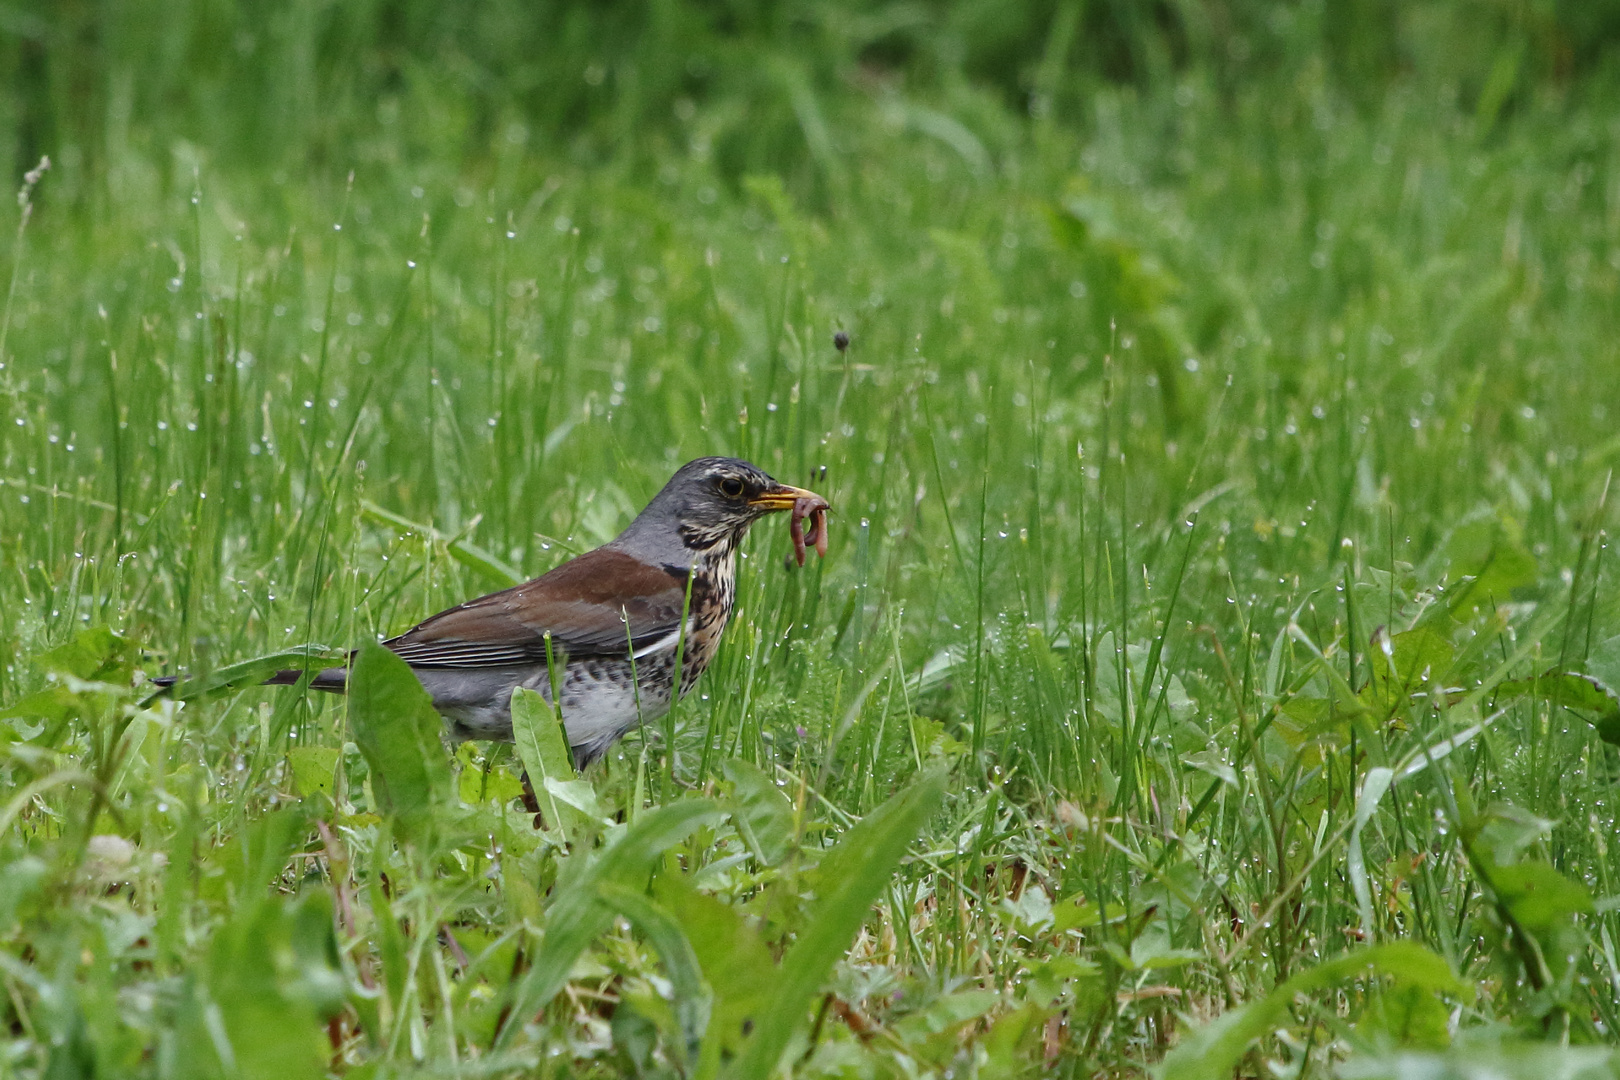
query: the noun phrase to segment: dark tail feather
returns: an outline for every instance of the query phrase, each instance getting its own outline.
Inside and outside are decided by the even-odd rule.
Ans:
[[[315,674],[309,685],[314,689],[343,694],[346,688],[347,668],[327,668]],[[287,669],[278,672],[266,679],[262,685],[296,685],[307,673],[302,669]]]
[[[345,668],[328,668],[317,672],[309,684],[311,688],[330,692],[343,693],[346,688],[346,678],[347,672]],[[287,669],[277,672],[263,681],[262,685],[296,685],[306,674],[302,669]],[[167,675],[151,678],[150,683],[159,688],[159,692],[152,697],[160,697],[164,691],[170,691],[180,680],[178,676]]]

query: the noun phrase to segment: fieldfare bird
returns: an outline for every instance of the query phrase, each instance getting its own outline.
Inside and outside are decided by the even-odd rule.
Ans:
[[[673,699],[678,651],[681,695],[688,692],[714,656],[735,602],[736,549],[752,524],[768,513],[792,509],[793,538],[801,564],[806,540],[825,555],[827,502],[813,492],[779,483],[754,465],[735,458],[709,457],[687,462],[617,538],[524,584],[468,601],[435,615],[382,644],[403,658],[414,670],[457,739],[513,740],[510,700],[516,686],[553,698],[546,639],[560,671],[561,715],[577,766],[583,768],[639,723],[663,716]],[[336,667],[320,671],[308,684],[315,689],[343,692],[348,669]],[[295,685],[306,673],[293,669],[275,674],[266,684]],[[803,518],[811,517],[810,533],[800,531]]]

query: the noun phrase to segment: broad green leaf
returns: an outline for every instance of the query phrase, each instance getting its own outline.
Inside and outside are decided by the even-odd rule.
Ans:
[[[595,789],[589,781],[583,779],[563,780],[548,776],[543,780],[546,790],[559,804],[576,812],[581,817],[599,825],[612,823],[599,804]]]
[[[1203,958],[1203,953],[1198,950],[1171,947],[1168,934],[1161,923],[1155,922],[1133,940],[1130,947],[1128,969],[1138,971],[1155,970],[1178,967]]]
[[[653,995],[632,985],[621,988],[619,1004],[614,1008],[610,1023],[613,1048],[630,1058],[638,1076],[658,1076],[654,1054],[658,1044],[660,1030],[670,1031],[679,1026],[672,1016],[654,1018],[648,1014],[657,1009],[667,1010],[667,1004],[660,1000],[648,1000]]]
[[[685,1058],[694,1064],[710,1021],[713,993],[705,979],[696,956],[680,924],[672,914],[641,891],[609,880],[598,885],[597,890],[603,901],[624,916],[646,935],[660,955],[673,988],[672,994],[675,1016],[685,1043]]]
[[[70,675],[81,680],[127,683],[131,669],[129,657],[132,647],[130,642],[103,626],[94,626],[80,631],[68,642],[39,654],[34,661],[41,670],[60,675]]]
[[[282,874],[298,836],[306,826],[305,812],[294,804],[285,806],[243,827],[230,853],[228,867],[232,872],[240,903],[258,899]]]
[[[1556,823],[1509,803],[1499,802],[1490,805],[1472,824],[1477,825],[1477,834],[1470,840],[1483,849],[1475,853],[1486,855],[1494,865],[1506,866],[1518,862],[1522,853],[1533,844],[1550,836]]]
[[[911,722],[913,741],[922,760],[949,761],[968,751],[969,747],[946,731],[943,723],[937,719],[920,715],[913,715]]]
[[[349,680],[350,715],[356,742],[371,768],[371,784],[381,809],[393,817],[397,831],[407,840],[422,841],[433,834],[436,816],[451,808],[449,762],[440,738],[442,723],[421,683],[403,659],[379,645],[367,643],[356,653]]]
[[[550,788],[548,780],[573,781],[576,777],[563,727],[549,702],[538,692],[520,687],[514,690],[511,701],[514,741],[539,803],[544,821],[550,827],[563,829],[566,838],[568,825],[556,795]]]
[[[1591,721],[1602,740],[1620,746],[1620,698],[1613,687],[1590,675],[1552,670],[1531,679],[1508,680],[1498,685],[1497,702],[1514,697],[1531,694],[1550,703],[1593,714]]]
[[[1057,902],[1053,908],[1053,920],[1052,933],[1062,933],[1071,929],[1084,928],[1098,925],[1101,921],[1101,913],[1098,907],[1079,892]],[[1110,922],[1119,921],[1123,915],[1122,910],[1113,910],[1111,914]]]
[[[334,747],[301,746],[288,749],[287,756],[295,787],[299,795],[307,797],[318,792],[330,798],[334,796],[336,767],[342,755],[341,749]]]
[[[31,907],[47,875],[47,864],[34,855],[22,855],[0,866],[0,934],[8,934],[12,929],[20,913]]]
[[[531,772],[531,779],[548,776],[565,781],[575,779],[572,755],[567,743],[564,729],[550,703],[537,691],[519,687],[513,694],[514,727],[521,715],[525,738],[518,743],[521,755],[525,746],[534,759],[523,757],[525,768]]]
[[[1521,926],[1539,936],[1547,935],[1579,914],[1590,914],[1593,909],[1591,897],[1585,886],[1564,876],[1546,862],[1532,861],[1510,866],[1493,868],[1490,873],[1490,885]]]
[[[1620,635],[1615,635],[1604,640],[1593,647],[1586,660],[1585,669],[1605,687],[1610,688],[1620,687]]]
[[[324,1077],[327,1051],[320,1021],[323,1006],[336,1008],[342,993],[334,994],[333,979],[341,980],[340,971],[320,959],[336,960],[335,943],[296,943],[298,921],[285,897],[272,891],[272,884],[282,876],[293,847],[306,828],[302,810],[290,805],[246,826],[231,857],[235,891],[230,920],[216,931],[209,948],[206,976],[210,1000],[218,1010],[220,1028],[213,1042],[227,1074],[250,1078]],[[330,937],[330,906],[325,909],[326,935]]]
[[[1181,760],[1183,764],[1208,774],[1233,787],[1238,786],[1238,777],[1235,769],[1225,761],[1223,754],[1217,750],[1204,750],[1184,755]]]
[[[1388,637],[1381,632],[1376,636],[1370,658],[1374,678],[1366,693],[1377,704],[1387,709],[1402,699],[1441,687],[1452,666],[1455,650],[1447,638],[1432,627],[1424,626]]]
[[[740,759],[727,760],[724,766],[725,776],[734,784],[730,807],[733,822],[756,858],[767,866],[777,865],[787,854],[793,843],[795,831],[795,817],[793,804],[767,774],[751,763]]]
[[[464,742],[457,746],[453,757],[457,765],[457,793],[462,802],[471,806],[479,806],[490,801],[504,804],[523,795],[522,781],[507,768],[503,767],[506,755],[497,751],[506,749],[503,744],[486,744],[486,753],[480,753],[480,743]]]
[[[1393,660],[1393,669],[1389,674],[1412,686],[1415,681],[1439,681],[1449,672],[1455,655],[1454,646],[1443,634],[1431,627],[1426,626],[1393,635],[1389,640],[1392,654],[1379,651],[1386,664]]]
[[[997,906],[997,914],[1006,924],[1019,933],[1032,938],[1048,931],[1053,926],[1054,916],[1051,901],[1043,888],[1035,883],[1024,888],[1017,899],[1002,899]]]
[[[776,980],[776,966],[762,939],[748,924],[735,907],[695,890],[683,876],[662,872],[654,882],[654,895],[680,924],[715,995],[700,1074],[719,1060],[720,1054],[733,1052],[753,1025]]]
[[[1020,980],[1021,990],[1028,1001],[1046,1005],[1064,995],[1068,982],[1078,979],[1095,977],[1101,973],[1101,967],[1094,962],[1065,954],[1057,954],[1039,962],[1035,962],[1025,977]]]
[[[1036,1035],[1048,1015],[1043,1003],[1032,1001],[997,1018],[982,1042],[986,1056],[985,1066],[978,1074],[984,1077],[1003,1077],[1020,1075],[1021,1059],[1029,1052],[1026,1045],[1036,1041]]]
[[[80,630],[70,641],[38,654],[34,665],[51,676],[52,684],[23,698],[0,710],[0,719],[35,718],[58,723],[70,717],[95,713],[104,707],[106,696],[117,697],[127,693],[133,673],[133,643],[104,627],[98,626]]]
[[[735,1061],[729,1074],[739,1080],[763,1080],[772,1073],[795,1029],[804,1021],[811,1002],[869,914],[871,907],[888,883],[906,849],[942,801],[946,779],[944,771],[934,771],[898,793],[849,831],[822,863],[815,876],[818,898],[807,924],[784,959],[776,989],[760,1012],[756,1029]]]
[[[597,889],[604,883],[641,885],[663,854],[704,824],[720,821],[720,809],[711,801],[692,799],[645,812],[572,880],[559,886],[547,914],[546,930],[533,964],[516,991],[511,1017],[529,1017],[551,1000],[567,981],[569,970],[591,942],[611,925],[614,910],[602,901]],[[505,1046],[522,1026],[522,1020],[507,1024],[497,1036],[496,1047]]]
[[[229,1055],[225,1074],[258,1080],[290,1080],[325,1077],[328,1048],[316,1006],[286,985],[296,976],[288,963],[293,957],[280,901],[241,910],[231,924],[217,930],[210,953],[208,986],[212,1003],[218,1008],[225,1041],[220,1057]]]
[[[521,796],[524,791],[520,779],[504,767],[497,767],[487,770],[475,767],[464,767],[458,777],[458,795],[465,804],[476,805],[490,801],[504,804]]]
[[[312,1005],[322,1018],[330,1017],[341,1011],[345,1004],[348,988],[343,972],[342,958],[334,930],[334,907],[331,893],[325,887],[304,891],[289,907],[291,944],[294,963],[293,980],[289,985],[289,991]]]
[[[35,718],[58,722],[80,713],[84,706],[80,696],[67,686],[56,684],[25,696],[0,712],[0,719],[25,718]]]
[[[999,1004],[1002,997],[995,992],[979,989],[970,989],[940,995],[920,1011],[907,1016],[896,1024],[897,1033],[909,1040],[917,1039],[951,1030],[968,1021],[979,1018]]]
[[[1379,1036],[1396,1045],[1427,1049],[1443,1048],[1449,1044],[1450,1007],[1430,989],[1406,981],[1397,981],[1392,985],[1380,991],[1355,1025],[1356,1032],[1363,1037]]]
[[[1450,593],[1449,606],[1453,612],[1469,606],[1507,603],[1516,589],[1534,584],[1538,573],[1535,559],[1519,535],[1521,531],[1515,524],[1495,517],[1482,517],[1458,527],[1446,542],[1445,549],[1450,561],[1449,577],[1454,581],[1466,578],[1473,579]]]
[[[1231,1010],[1191,1034],[1168,1053],[1156,1072],[1159,1080],[1227,1080],[1252,1041],[1274,1028],[1290,1007],[1296,994],[1322,989],[1344,979],[1373,974],[1392,976],[1412,986],[1462,997],[1468,993],[1439,956],[1414,943],[1401,940],[1333,958],[1295,975],[1262,999]]]

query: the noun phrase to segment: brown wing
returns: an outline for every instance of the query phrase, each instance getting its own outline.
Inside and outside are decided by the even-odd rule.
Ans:
[[[553,653],[579,659],[594,656],[623,657],[677,633],[685,597],[685,569],[651,566],[620,551],[603,548],[584,554],[527,583],[463,603],[431,617],[383,644],[417,667],[485,667],[545,662],[547,633],[551,633]]]

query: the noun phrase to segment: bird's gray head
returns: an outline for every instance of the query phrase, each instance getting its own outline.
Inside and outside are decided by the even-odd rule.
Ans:
[[[809,491],[781,484],[753,464],[736,458],[705,457],[684,464],[615,542],[617,546],[665,563],[678,559],[684,564],[698,553],[725,553],[735,548],[754,521],[772,512],[791,509],[800,497],[819,498]]]

